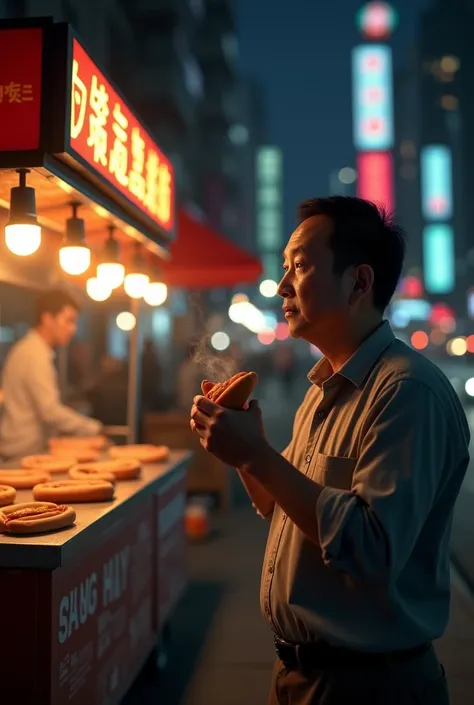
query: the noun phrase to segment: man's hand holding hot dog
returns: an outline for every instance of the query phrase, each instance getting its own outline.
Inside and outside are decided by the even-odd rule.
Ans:
[[[246,467],[256,462],[258,457],[265,455],[264,451],[270,447],[266,439],[261,411],[257,401],[253,400],[247,406],[246,401],[255,386],[257,379],[255,374],[252,379],[240,373],[239,389],[234,385],[229,385],[232,379],[223,385],[215,385],[207,381],[203,382],[202,389],[206,396],[196,396],[191,412],[191,429],[200,436],[200,441],[203,447],[224,463],[236,468],[255,508],[261,516],[270,518],[274,507],[274,500],[271,494],[254,478],[246,471]],[[224,406],[229,403],[229,396],[232,409]]]
[[[226,464],[239,469],[252,461],[262,448],[268,445],[265,435],[261,411],[258,403],[255,399],[250,402],[248,409],[239,411],[224,408],[217,403],[203,396],[194,397],[194,402],[191,412],[191,427],[200,437],[200,442],[205,449]]]

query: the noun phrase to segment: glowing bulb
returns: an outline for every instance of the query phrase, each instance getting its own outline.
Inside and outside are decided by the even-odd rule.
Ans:
[[[111,294],[111,289],[101,280],[97,278],[89,278],[86,283],[86,288],[88,296],[95,301],[104,301],[108,299]]]
[[[277,294],[278,286],[277,282],[270,280],[265,280],[261,282],[261,283],[259,288],[260,292],[264,297],[268,298],[272,298]]]
[[[159,306],[165,302],[167,297],[167,286],[163,283],[157,282],[153,282],[148,284],[148,285],[143,298],[146,303],[151,306]]]
[[[125,276],[124,285],[125,292],[132,298],[138,299],[143,297],[146,291],[149,284],[149,276],[145,274],[141,273],[131,273]]]
[[[33,224],[12,224],[5,226],[5,242],[8,249],[14,254],[20,256],[29,256],[36,252],[40,246],[41,242],[41,226]]]
[[[469,397],[474,397],[474,378],[471,378],[466,381],[465,386],[465,390]]]
[[[229,347],[230,343],[230,339],[228,335],[224,332],[217,332],[213,334],[210,342],[213,348],[218,351],[224,351]]]
[[[125,332],[129,332],[134,329],[136,323],[136,319],[134,315],[130,312],[125,311],[118,314],[116,320],[117,327],[121,330]]]
[[[462,357],[467,351],[467,343],[465,339],[466,338],[458,337],[451,340],[447,342],[447,351],[449,355]]]
[[[106,262],[98,264],[97,268],[97,277],[112,290],[121,286],[124,280],[125,274],[125,268],[123,264],[111,262]]]
[[[91,253],[89,247],[79,246],[65,246],[60,249],[59,254],[59,260],[61,268],[68,274],[77,276],[86,272],[90,265],[91,259]]]

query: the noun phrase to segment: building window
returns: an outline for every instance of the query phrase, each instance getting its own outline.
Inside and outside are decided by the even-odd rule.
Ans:
[[[443,95],[441,99],[441,105],[444,110],[451,111],[457,110],[459,106],[459,101],[457,97],[452,95]]]
[[[417,175],[417,170],[415,166],[411,164],[403,164],[400,168],[400,177],[405,180],[414,180]]]
[[[416,157],[416,146],[414,140],[403,140],[400,144],[399,150],[402,157],[406,159],[411,159]]]
[[[455,56],[444,56],[439,63],[440,63],[440,67],[442,71],[448,74],[453,74],[457,72],[460,67],[460,63],[459,59]]]

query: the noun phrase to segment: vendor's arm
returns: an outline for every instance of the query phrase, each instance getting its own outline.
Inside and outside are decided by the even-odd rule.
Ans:
[[[289,463],[278,453],[265,445],[244,469],[268,490],[291,520],[316,544],[320,546],[325,563],[352,576],[357,580],[383,583],[392,582],[405,565],[429,513],[437,500],[440,489],[450,478],[444,473],[456,466],[467,446],[463,448],[460,436],[449,427],[443,409],[430,388],[414,380],[403,380],[391,384],[379,395],[364,424],[359,456],[354,473],[351,492],[323,486],[310,479]]]
[[[42,421],[60,434],[89,436],[96,435],[101,431],[102,426],[100,422],[89,418],[63,405],[60,398],[56,372],[53,364],[38,357],[35,361],[31,361],[26,377],[29,392],[38,414]]]

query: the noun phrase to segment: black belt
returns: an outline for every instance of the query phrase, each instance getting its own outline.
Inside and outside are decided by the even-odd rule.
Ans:
[[[277,654],[279,659],[287,668],[298,669],[302,671],[327,670],[338,668],[366,668],[373,669],[386,668],[390,666],[407,662],[427,652],[431,646],[431,642],[407,650],[382,653],[365,653],[341,647],[334,647],[326,642],[294,645],[275,636],[274,641]]]

